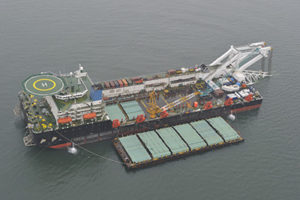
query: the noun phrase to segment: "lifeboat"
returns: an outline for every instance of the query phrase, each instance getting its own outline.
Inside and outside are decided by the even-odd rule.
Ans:
[[[68,123],[72,121],[72,118],[68,116],[67,117],[61,118],[58,119],[58,123],[60,124],[64,124]]]
[[[223,84],[222,89],[228,92],[235,92],[239,90],[240,88],[240,86],[236,84],[232,85],[228,85],[230,86],[224,85]]]
[[[84,114],[83,117],[85,119],[92,119],[96,117],[96,113],[95,112],[91,112],[91,113]]]

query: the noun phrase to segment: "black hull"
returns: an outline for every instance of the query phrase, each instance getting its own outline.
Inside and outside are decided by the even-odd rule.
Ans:
[[[36,146],[45,147],[56,148],[60,148],[72,145],[70,141],[79,144],[84,144],[97,142],[106,140],[110,140],[117,136],[122,136],[155,129],[163,127],[172,126],[179,124],[192,122],[193,121],[219,116],[226,116],[233,112],[240,112],[258,108],[262,104],[262,99],[261,99],[241,104],[237,104],[230,106],[216,108],[195,112],[181,114],[161,119],[150,120],[139,124],[133,124],[119,127],[118,129],[112,129],[112,121],[109,120],[100,122],[62,129],[58,131],[53,131],[36,134],[34,134],[34,142]]]

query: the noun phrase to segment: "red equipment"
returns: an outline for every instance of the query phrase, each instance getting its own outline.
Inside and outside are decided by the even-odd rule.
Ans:
[[[120,121],[118,119],[114,119],[116,120],[113,120],[112,127],[114,128],[118,128],[120,125]]]
[[[252,93],[250,94],[249,95],[245,97],[245,100],[249,102],[253,100],[253,94]]]
[[[232,98],[228,98],[224,103],[225,106],[229,106],[233,104],[233,102]]]
[[[193,104],[194,108],[197,108],[198,106],[198,102],[196,100]]]
[[[169,115],[167,111],[165,109],[164,111],[160,113],[160,118],[164,118],[168,116]]]
[[[212,108],[213,106],[211,101],[208,101],[204,106],[204,110],[208,110]]]
[[[144,122],[146,118],[145,117],[142,113],[141,115],[138,115],[136,119],[136,123],[138,123],[136,124]]]

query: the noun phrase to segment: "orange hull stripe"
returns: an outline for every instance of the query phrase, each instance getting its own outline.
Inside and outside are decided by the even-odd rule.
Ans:
[[[67,142],[67,143],[60,144],[58,145],[50,146],[49,148],[57,149],[70,146],[73,144],[71,142]]]

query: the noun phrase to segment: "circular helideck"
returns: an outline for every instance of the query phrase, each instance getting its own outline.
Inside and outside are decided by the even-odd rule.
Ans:
[[[24,90],[29,93],[34,95],[45,96],[49,96],[54,95],[58,93],[63,89],[64,85],[63,81],[58,77],[53,75],[40,74],[38,75],[34,75],[27,78],[23,83]]]

